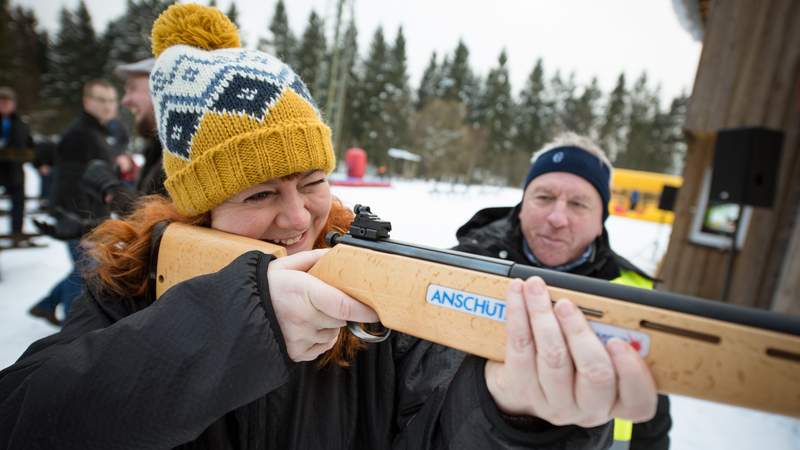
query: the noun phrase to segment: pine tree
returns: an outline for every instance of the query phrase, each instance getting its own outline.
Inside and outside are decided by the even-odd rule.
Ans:
[[[275,55],[284,62],[293,67],[295,66],[294,56],[297,44],[294,36],[289,26],[287,14],[283,0],[278,0],[274,11],[272,20],[269,26],[271,34],[271,39],[263,40],[259,43],[259,50]]]
[[[430,61],[422,76],[417,93],[417,97],[415,105],[416,110],[418,111],[424,108],[428,102],[432,100],[438,96],[438,89],[441,79],[441,74],[439,66],[437,64],[437,56],[435,51],[432,52]]]
[[[14,59],[16,55],[16,50],[12,39],[13,33],[13,22],[9,5],[9,0],[0,0],[0,61],[4,62],[4,69],[0,71],[0,85],[11,85],[16,76],[16,71],[14,65]]]
[[[664,128],[661,134],[663,141],[672,155],[672,162],[669,173],[678,174],[683,170],[683,159],[686,153],[686,143],[684,129],[689,98],[685,93],[681,93],[678,97],[673,98],[666,116]]]
[[[411,93],[408,78],[406,47],[402,26],[398,30],[389,57],[387,71],[387,91],[389,95],[387,99],[385,111],[389,114],[390,125],[387,129],[387,142],[394,147],[406,148],[410,143],[410,126],[409,122],[412,110]]]
[[[104,44],[108,49],[108,58],[104,73],[111,73],[119,65],[138,61],[152,56],[150,37],[153,22],[161,13],[165,9],[171,4],[171,0],[127,0],[125,14],[109,22],[103,37]]]
[[[446,65],[446,70],[443,74],[441,85],[441,92],[442,98],[449,100],[460,101],[466,104],[472,93],[467,90],[474,86],[474,76],[469,64],[469,51],[464,42],[460,39],[454,52],[452,60]]]
[[[383,165],[387,163],[387,151],[391,144],[387,139],[388,129],[391,125],[391,119],[385,107],[389,94],[387,90],[388,78],[388,64],[389,58],[387,46],[383,35],[383,31],[380,26],[373,35],[369,53],[364,65],[364,76],[361,82],[360,92],[362,104],[360,108],[364,108],[365,129],[362,138],[362,143],[372,163],[376,165]]]
[[[37,29],[37,20],[33,11],[17,6],[10,12],[8,26],[9,34],[15,37],[7,42],[11,51],[11,57],[6,62],[8,67],[0,72],[0,85],[9,85],[16,89],[17,96],[17,106],[20,111],[31,111],[38,105],[42,84],[42,78],[47,69],[46,60],[48,42],[46,33],[40,33]]]
[[[549,96],[548,105],[553,118],[551,132],[554,135],[567,131],[572,131],[572,118],[575,113],[577,102],[575,95],[576,86],[573,73],[572,72],[566,80],[561,76],[560,71],[556,71],[549,84]]]
[[[569,114],[565,119],[567,125],[567,129],[591,138],[596,138],[597,103],[602,96],[596,77],[593,77],[589,85],[585,87],[582,93],[570,107]]]
[[[313,9],[310,14],[306,28],[302,36],[299,48],[295,56],[295,63],[293,67],[309,89],[312,95],[324,110],[325,99],[324,95],[327,82],[326,58],[327,46],[324,31],[324,23]]]
[[[504,48],[498,58],[498,66],[492,69],[487,77],[483,94],[483,117],[479,118],[481,125],[488,131],[488,150],[494,156],[501,155],[512,150],[514,137],[513,114],[513,103],[507,65],[507,56]]]
[[[97,50],[102,47],[99,43],[93,28],[90,15],[83,1],[80,1],[74,13],[64,8],[61,11],[59,32],[50,54],[49,70],[46,79],[46,95],[49,101],[74,117],[81,109],[82,85],[93,78],[102,78],[105,74],[103,68],[106,62],[106,55]]]
[[[540,57],[536,63],[527,80],[524,88],[520,94],[520,99],[516,116],[516,125],[517,133],[515,141],[515,147],[529,154],[540,148],[550,139],[551,117],[545,101],[545,83],[543,63]]]
[[[343,150],[352,146],[359,145],[359,139],[363,135],[364,125],[363,108],[359,108],[361,99],[358,94],[360,82],[360,78],[357,68],[359,60],[358,55],[357,30],[355,22],[351,20],[345,34],[343,46],[341,50],[341,60],[340,73],[344,74],[340,80],[341,84],[336,91],[336,105],[341,107],[341,111],[334,109],[333,115],[335,119],[334,128],[334,138],[335,150],[341,154]]]
[[[618,154],[624,150],[625,142],[625,136],[627,132],[628,96],[625,77],[624,73],[620,73],[616,85],[609,96],[601,122],[598,135],[599,144],[604,150],[612,161],[616,160]]]
[[[633,169],[660,172],[668,172],[672,165],[673,153],[671,147],[667,145],[665,141],[669,127],[667,116],[660,111],[658,89],[652,91],[648,86],[646,73],[642,73],[635,83],[630,94],[630,106],[626,144],[623,151],[617,157],[615,164],[621,167]]]

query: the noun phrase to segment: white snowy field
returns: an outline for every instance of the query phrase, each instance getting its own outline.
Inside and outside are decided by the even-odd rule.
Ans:
[[[455,245],[455,231],[479,209],[491,206],[510,206],[518,203],[521,193],[518,189],[440,185],[417,181],[396,181],[391,188],[354,188],[334,187],[332,191],[350,207],[358,203],[371,206],[374,213],[392,223],[392,239],[445,248]],[[701,449],[750,450],[800,450],[800,420],[678,396],[672,396],[672,413],[674,424],[671,434],[673,450]],[[28,308],[46,294],[52,286],[69,271],[69,259],[65,245],[58,241],[40,238],[49,245],[44,248],[0,252],[0,369],[14,362],[31,342],[58,331],[43,320],[30,317],[26,312]],[[666,248],[670,231],[669,226],[611,216],[607,223],[613,248],[647,271],[653,271]],[[38,180],[31,170],[28,174],[29,194],[36,193]],[[8,231],[8,218],[0,218],[0,234]],[[0,208],[8,209],[8,201],[0,201]]]

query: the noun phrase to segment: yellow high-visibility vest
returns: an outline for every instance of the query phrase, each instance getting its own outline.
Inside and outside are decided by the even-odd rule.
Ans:
[[[623,419],[614,418],[613,437],[614,442],[610,450],[627,450],[630,446],[630,442],[632,437],[633,425],[631,421]],[[653,289],[653,281],[642,276],[635,272],[623,270],[618,278],[612,280],[610,282],[645,289]]]

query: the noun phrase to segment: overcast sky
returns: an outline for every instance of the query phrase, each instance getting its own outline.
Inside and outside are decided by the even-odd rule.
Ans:
[[[605,92],[612,88],[620,72],[624,70],[629,81],[646,70],[651,81],[660,84],[665,100],[683,91],[691,92],[701,47],[680,25],[671,0],[561,0],[557,1],[531,0],[356,0],[355,13],[359,36],[359,52],[364,57],[375,29],[382,24],[387,41],[393,41],[398,26],[403,26],[407,44],[409,75],[415,88],[433,50],[440,55],[453,52],[459,38],[464,40],[470,51],[471,66],[483,76],[496,64],[498,55],[503,48],[507,49],[512,85],[515,93],[521,89],[537,58],[542,57],[548,77],[558,68],[565,74],[574,71],[580,85],[596,74]],[[235,0],[240,13],[242,36],[248,45],[254,46],[259,37],[264,37],[276,3],[272,0]],[[332,25],[337,0],[285,0],[291,27],[296,35],[302,34],[312,7]],[[56,31],[60,6],[74,9],[79,0],[12,0],[12,4],[21,4],[34,9],[42,25],[49,30]],[[125,0],[85,0],[96,29],[103,30],[108,21],[124,13]],[[231,0],[217,0],[221,10],[227,10]]]

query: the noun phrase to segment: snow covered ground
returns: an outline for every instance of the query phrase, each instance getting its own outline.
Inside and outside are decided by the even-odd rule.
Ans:
[[[481,208],[491,206],[514,205],[521,198],[519,189],[452,186],[416,181],[396,181],[391,188],[352,188],[336,187],[332,190],[349,206],[359,203],[372,206],[372,211],[393,224],[392,239],[445,248],[455,245],[455,230]],[[751,450],[800,450],[800,420],[672,395],[672,413],[674,424],[671,434],[674,450],[702,449]],[[44,248],[0,252],[0,369],[12,364],[31,342],[58,331],[43,320],[33,318],[25,314],[28,308],[48,292],[50,288],[69,271],[69,259],[65,245],[57,241],[41,238],[49,245]],[[607,223],[613,248],[644,269],[652,272],[665,251],[671,227],[611,216]],[[37,177],[29,172],[29,194],[37,192]],[[0,218],[0,232],[8,232],[8,218]],[[8,209],[8,201],[0,201],[0,208]]]

